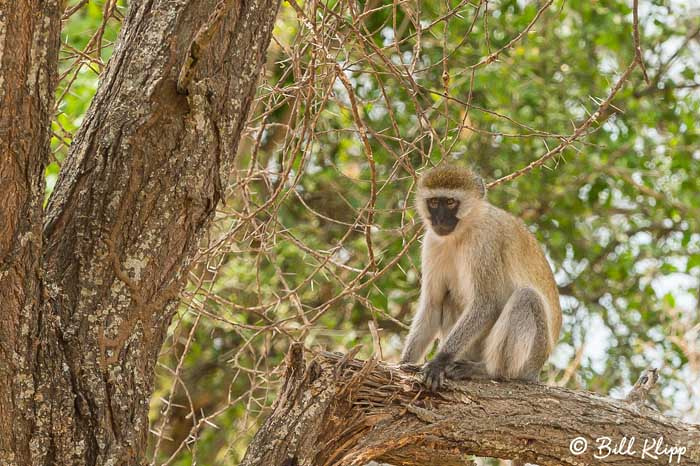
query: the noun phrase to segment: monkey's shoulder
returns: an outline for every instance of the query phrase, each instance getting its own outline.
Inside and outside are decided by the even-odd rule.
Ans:
[[[542,248],[535,236],[521,219],[499,208],[492,206],[491,214],[500,226],[500,235],[508,240],[503,243],[502,252],[507,268],[512,271],[513,278],[517,282],[531,282],[539,289],[544,290],[555,302],[556,288],[551,268]]]
[[[469,226],[465,231],[463,239],[473,244],[485,245],[489,247],[497,246],[501,246],[512,239],[514,235],[522,234],[523,230],[527,230],[525,226],[520,220],[504,210],[490,204],[486,204],[478,213],[475,217],[469,220]]]
[[[484,213],[479,231],[478,238],[474,238],[474,242],[498,255],[506,262],[508,267],[519,269],[523,267],[529,271],[535,270],[539,273],[550,269],[545,257],[544,252],[534,235],[522,220],[506,211],[490,204]]]
[[[536,239],[523,220],[505,210],[491,204],[489,204],[485,212],[483,224],[486,231],[508,239],[509,244],[514,240],[525,240],[529,242],[536,242]]]
[[[494,221],[504,225],[519,226],[525,227],[524,223],[521,219],[507,211],[499,207],[492,204],[488,203],[483,211],[484,217],[492,221]]]

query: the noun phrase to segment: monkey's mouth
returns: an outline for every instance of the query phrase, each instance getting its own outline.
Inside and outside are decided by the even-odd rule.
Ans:
[[[444,236],[448,235],[453,232],[457,224],[453,225],[437,224],[433,224],[432,227],[436,234],[440,236]]]

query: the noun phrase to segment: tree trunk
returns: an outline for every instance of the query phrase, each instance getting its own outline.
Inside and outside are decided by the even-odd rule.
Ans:
[[[44,170],[50,148],[49,127],[57,75],[60,22],[60,1],[18,0],[0,0],[0,305],[2,310],[0,314],[0,465],[29,464],[31,434],[38,417],[34,410],[37,363],[36,358],[41,321],[40,303],[41,299],[42,204],[44,199]]]
[[[700,428],[664,416],[648,408],[587,393],[536,384],[484,381],[449,382],[447,389],[437,394],[426,393],[411,375],[372,360],[363,363],[348,356],[326,353],[318,356],[305,368],[301,347],[295,344],[289,352],[284,384],[272,412],[248,448],[242,465],[362,465],[373,460],[399,465],[471,465],[473,455],[528,461],[544,466],[596,464],[647,465],[668,464],[671,451],[658,453],[673,446],[687,449],[678,452],[671,458],[674,465],[680,453],[680,464],[700,464]],[[627,439],[628,448],[603,458],[608,451],[597,447],[606,443],[600,437],[610,437],[610,449]],[[579,436],[589,444],[586,451],[576,456],[571,452],[582,446]],[[658,451],[650,445],[662,437],[664,442]]]
[[[0,44],[2,99],[2,188],[11,200],[0,206],[1,219],[10,218],[10,229],[0,225],[0,297],[11,306],[3,316],[0,372],[15,383],[0,389],[1,464],[137,464],[146,447],[149,401],[153,386],[153,368],[189,264],[223,194],[224,180],[232,165],[270,39],[279,0],[151,0],[131,3],[119,40],[96,95],[71,148],[46,211],[42,240],[43,165],[48,153],[48,116],[54,88],[60,12],[55,2],[44,2],[37,9],[20,2],[0,3]],[[26,52],[29,62],[6,68],[8,48]],[[40,84],[40,93],[27,84],[32,79]],[[7,165],[11,184],[5,183]]]

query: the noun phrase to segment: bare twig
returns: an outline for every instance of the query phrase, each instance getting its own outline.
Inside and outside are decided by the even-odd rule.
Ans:
[[[638,0],[633,0],[633,34],[635,50],[635,56],[638,63],[642,71],[644,79],[647,85],[650,85],[650,81],[646,71],[646,67],[644,63],[639,30],[638,5]]]

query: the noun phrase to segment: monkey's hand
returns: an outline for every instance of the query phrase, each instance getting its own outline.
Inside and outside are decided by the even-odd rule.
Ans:
[[[423,382],[429,390],[436,391],[441,388],[444,384],[446,376],[446,371],[447,367],[451,362],[453,358],[448,354],[442,353],[438,353],[433,359],[424,365],[422,370]]]

